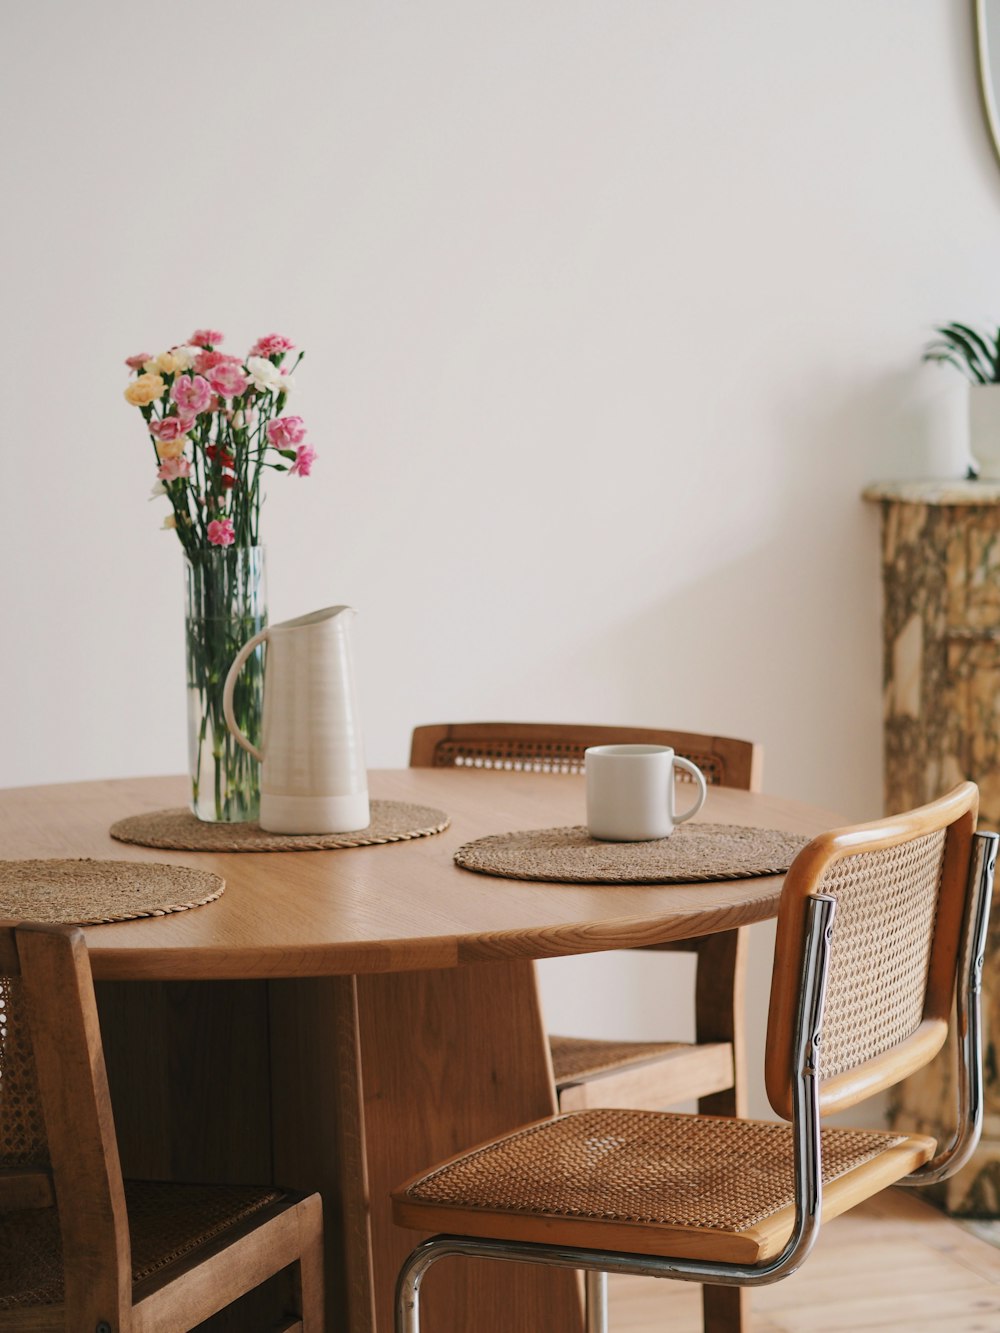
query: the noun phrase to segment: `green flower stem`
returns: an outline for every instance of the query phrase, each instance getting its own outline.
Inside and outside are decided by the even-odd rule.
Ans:
[[[258,764],[236,741],[226,726],[222,704],[224,682],[238,650],[266,624],[263,550],[234,547],[199,551],[188,563],[187,645],[190,753],[193,806],[200,818],[227,821],[252,819],[257,815],[259,787]],[[263,687],[262,657],[259,650],[246,662],[235,683],[233,706],[238,727],[253,744],[259,744]]]

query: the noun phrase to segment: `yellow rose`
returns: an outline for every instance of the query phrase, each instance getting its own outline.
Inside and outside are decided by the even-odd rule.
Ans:
[[[160,460],[177,458],[181,456],[188,442],[188,437],[182,436],[174,440],[168,441],[154,441],[157,456]]]
[[[177,524],[175,515],[171,513],[166,516],[161,526],[161,530],[169,530],[176,529]]]
[[[148,405],[161,397],[165,390],[165,383],[161,375],[145,373],[129,384],[124,392],[125,400],[133,405],[142,407]]]

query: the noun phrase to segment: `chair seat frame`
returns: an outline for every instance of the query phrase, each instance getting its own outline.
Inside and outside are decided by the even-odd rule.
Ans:
[[[822,1202],[822,1172],[818,1059],[836,899],[819,893],[808,897],[800,995],[796,1017],[792,1082],[795,1215],[791,1233],[782,1251],[765,1264],[751,1265],[643,1255],[533,1243],[447,1235],[433,1236],[414,1249],[401,1271],[396,1295],[396,1333],[418,1333],[420,1283],[431,1265],[443,1257],[463,1256],[579,1269],[587,1273],[586,1333],[607,1333],[606,1274],[646,1275],[721,1286],[759,1287],[792,1275],[810,1252],[819,1231]],[[898,1183],[916,1186],[932,1184],[956,1172],[968,1160],[978,1141],[983,1121],[982,976],[994,873],[1000,834],[976,832],[970,868],[970,908],[964,933],[956,987],[956,1008],[959,1044],[959,1123],[953,1138],[933,1160]]]

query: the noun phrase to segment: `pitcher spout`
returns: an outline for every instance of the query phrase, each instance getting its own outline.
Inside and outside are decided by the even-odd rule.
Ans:
[[[355,608],[347,605],[334,605],[276,624],[271,627],[273,631],[307,628],[320,625],[338,618],[342,618],[346,624],[357,614]]]

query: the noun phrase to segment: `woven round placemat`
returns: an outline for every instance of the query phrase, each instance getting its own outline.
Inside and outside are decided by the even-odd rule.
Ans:
[[[465,869],[501,877],[552,882],[595,883],[683,883],[713,881],[783,873],[808,838],[775,830],[709,823],[693,823],[680,825],[669,838],[639,842],[610,842],[593,840],[583,826],[528,830],[486,837],[461,846],[455,854],[455,862]]]
[[[110,830],[111,836],[124,842],[172,850],[243,852],[270,852],[337,849],[384,844],[433,835],[446,829],[450,821],[447,814],[435,808],[397,801],[374,800],[370,803],[371,821],[367,828],[354,832],[317,835],[289,835],[266,832],[255,822],[235,823],[215,823],[199,821],[187,808],[172,808],[129,817],[115,823]]]
[[[223,894],[225,883],[220,876],[185,866],[89,859],[0,860],[0,920],[88,925],[109,923],[180,912],[212,902]]]

